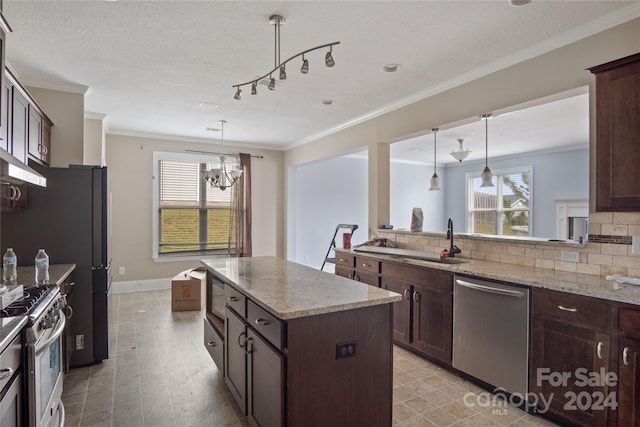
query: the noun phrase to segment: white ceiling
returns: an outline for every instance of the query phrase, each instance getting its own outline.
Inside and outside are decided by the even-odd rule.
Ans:
[[[218,120],[226,119],[225,142],[280,150],[301,144],[383,111],[420,99],[454,84],[466,81],[637,17],[638,1],[534,1],[526,6],[512,6],[507,0],[481,1],[67,1],[4,1],[4,13],[14,32],[7,35],[6,59],[26,85],[65,90],[87,90],[85,110],[106,115],[109,132],[165,135],[219,140],[221,134],[205,130],[219,127]],[[307,48],[335,41],[342,42],[332,50],[337,65],[330,69],[323,65],[325,50],[308,54],[310,73],[304,76],[297,71],[297,64],[288,68],[288,77],[272,92],[260,85],[258,96],[250,96],[250,87],[244,87],[242,101],[233,100],[234,85],[263,75],[274,67],[274,34],[267,18],[276,12],[287,19],[281,30],[281,58],[287,58]],[[459,136],[468,140],[474,156],[481,154],[476,141],[484,142],[483,123],[477,121],[454,135],[442,131],[443,153],[450,151]],[[490,154],[500,143],[499,123],[515,113],[490,120]],[[542,128],[529,123],[529,130],[504,141],[509,144],[524,144]],[[380,69],[389,62],[402,65],[397,73],[385,73]],[[535,143],[575,143],[538,137]],[[204,101],[218,104],[216,109],[205,109],[198,105]],[[335,105],[322,105],[323,99],[335,99]]]

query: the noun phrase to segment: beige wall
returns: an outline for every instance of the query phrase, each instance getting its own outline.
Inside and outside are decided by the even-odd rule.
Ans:
[[[104,158],[105,133],[103,124],[104,118],[89,118],[85,117],[84,124],[83,157],[83,164],[88,165],[105,165]]]
[[[52,150],[51,155],[51,166],[60,167],[65,167],[71,164],[83,164],[84,114],[84,94],[32,87],[27,87],[27,89],[54,124],[51,131]]]
[[[476,116],[590,84],[594,80],[586,68],[638,52],[640,44],[640,19],[635,19],[611,29],[469,82],[341,131],[287,151],[284,158],[285,170],[309,162],[346,153],[360,147],[370,146],[382,142],[388,142],[436,127],[440,127]],[[369,218],[379,220],[370,224],[370,231],[376,228],[385,217],[379,202],[369,204],[371,209],[378,209],[380,212],[369,212]],[[369,171],[370,192],[389,191],[388,186],[381,186],[377,171]],[[388,195],[378,194],[378,200],[389,199]],[[379,164],[384,160],[378,157],[375,162]]]
[[[162,262],[154,262],[152,258],[152,157],[154,151],[182,152],[186,149],[212,151],[219,150],[218,146],[187,142],[107,134],[106,140],[106,159],[108,167],[109,206],[111,238],[111,252],[114,278],[115,282],[169,278],[183,270],[199,265],[198,260]],[[284,245],[282,239],[284,235],[282,208],[284,204],[283,187],[283,153],[278,151],[243,149],[240,151],[264,156],[263,160],[252,158],[253,244],[253,254],[282,256]],[[121,276],[118,272],[121,266],[125,267],[126,274]]]

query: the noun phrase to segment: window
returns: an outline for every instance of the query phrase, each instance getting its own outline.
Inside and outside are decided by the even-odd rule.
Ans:
[[[531,226],[532,176],[532,166],[514,169],[499,171],[495,170],[492,181],[495,187],[481,187],[482,180],[479,175],[467,174],[467,190],[468,198],[467,203],[468,221],[467,232],[511,236],[530,236],[532,232]]]
[[[219,164],[217,157],[188,154],[155,152],[154,157],[154,233],[153,254],[155,258],[171,255],[178,255],[227,253],[230,245],[230,236],[235,236],[235,232],[230,234],[231,214],[232,191],[228,189],[224,191],[210,187],[202,177],[202,172]]]

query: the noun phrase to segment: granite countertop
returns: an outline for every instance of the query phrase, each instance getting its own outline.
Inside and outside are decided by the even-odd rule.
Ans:
[[[267,256],[261,257],[206,259],[201,261],[210,271],[224,280],[275,316],[284,320],[396,302],[403,298],[400,294],[374,287],[276,257]]]
[[[483,278],[504,281],[528,286],[547,289],[600,298],[608,300],[640,305],[640,286],[619,283],[607,280],[604,277],[539,268],[529,267],[519,265],[486,261],[473,259],[468,263],[450,264],[415,259],[398,256],[370,253],[359,253],[355,251],[336,249],[336,252],[345,253],[356,256],[363,256],[380,260],[436,269]]]
[[[76,268],[76,264],[53,264],[49,266],[49,283],[53,285],[58,285],[62,284]],[[33,266],[18,266],[17,271],[17,283],[27,287],[35,285],[35,267]]]
[[[26,324],[28,320],[26,315],[12,317],[0,318],[0,352],[4,351],[11,342],[20,332]]]

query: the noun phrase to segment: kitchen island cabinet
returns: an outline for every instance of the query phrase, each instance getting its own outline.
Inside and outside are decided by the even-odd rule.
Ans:
[[[392,401],[392,357],[391,304],[402,299],[398,294],[333,275],[274,257],[254,257],[202,260],[209,272],[225,285],[226,314],[225,325],[225,379],[237,403],[251,425],[278,426],[311,426],[346,425],[390,426]]]

